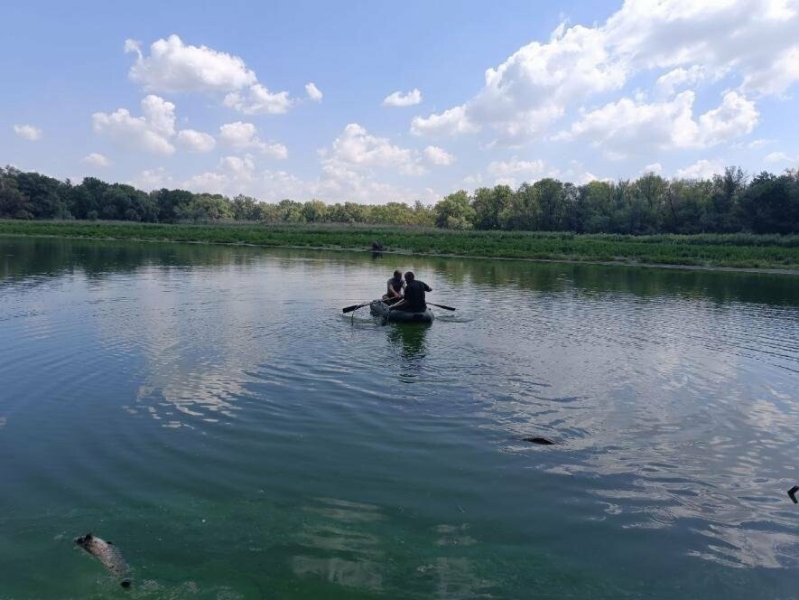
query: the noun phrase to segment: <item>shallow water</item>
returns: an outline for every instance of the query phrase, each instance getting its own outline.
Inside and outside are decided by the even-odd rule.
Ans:
[[[289,250],[0,238],[0,598],[769,598],[795,598],[799,555],[799,510],[785,492],[798,481],[796,441],[799,422],[799,283],[797,277],[476,260],[435,259]],[[435,290],[428,300],[459,307],[454,314],[438,309],[432,327],[382,325],[362,309],[349,318],[340,309],[378,295],[394,267],[411,268]],[[73,547],[72,538],[88,531],[115,542],[133,568],[134,589],[125,592],[97,561]],[[523,442],[529,435],[552,438],[552,447]]]

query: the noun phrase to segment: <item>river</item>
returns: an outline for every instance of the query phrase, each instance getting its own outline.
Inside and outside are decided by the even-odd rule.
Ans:
[[[675,598],[799,598],[799,509],[785,492],[799,481],[799,279],[790,276],[397,256],[284,249],[0,238],[0,599],[101,598]],[[437,309],[433,326],[381,325],[365,308],[345,316],[340,308],[379,296],[394,268],[411,269],[434,290],[427,300],[457,307],[455,313]],[[115,543],[132,567],[131,591],[71,541],[89,531]],[[535,435],[556,442],[546,447],[523,441]]]

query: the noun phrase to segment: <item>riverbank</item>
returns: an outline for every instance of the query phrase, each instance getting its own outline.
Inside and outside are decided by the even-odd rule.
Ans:
[[[376,240],[390,251],[398,253],[613,264],[702,268],[773,270],[783,273],[799,274],[799,236],[757,235],[741,234],[684,236],[680,235],[628,236],[623,235],[534,232],[456,231],[433,229],[335,225],[189,224],[170,225],[113,222],[49,221],[0,221],[0,235],[43,236],[114,240],[187,242],[215,244],[236,244],[271,247],[298,247],[355,250],[369,249]]]

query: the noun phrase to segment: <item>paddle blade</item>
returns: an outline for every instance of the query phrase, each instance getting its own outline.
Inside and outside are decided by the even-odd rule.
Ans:
[[[454,307],[452,307],[444,305],[436,304],[429,302],[426,303],[436,307],[450,311],[455,311],[458,310]]]
[[[362,307],[367,305],[369,303],[365,303],[363,304],[353,305],[346,307],[342,309],[342,312],[346,314],[358,309]]]

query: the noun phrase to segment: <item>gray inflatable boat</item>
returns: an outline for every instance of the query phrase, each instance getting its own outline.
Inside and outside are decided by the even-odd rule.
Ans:
[[[370,305],[370,311],[373,316],[386,317],[388,321],[402,323],[432,323],[434,319],[434,315],[428,306],[423,312],[412,312],[400,310],[389,311],[389,305],[381,300],[373,300]]]

